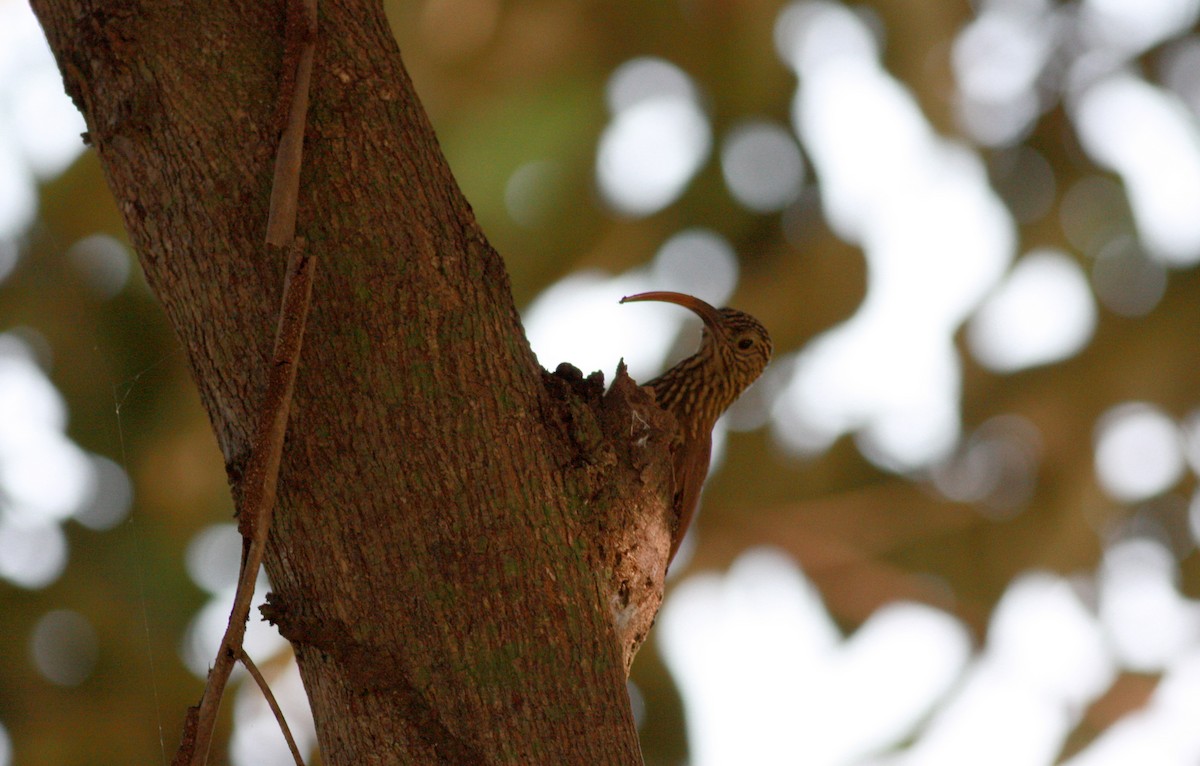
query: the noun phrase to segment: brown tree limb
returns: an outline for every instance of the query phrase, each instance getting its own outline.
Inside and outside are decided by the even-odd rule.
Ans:
[[[240,652],[238,659],[248,671],[258,686],[278,723],[297,766],[305,766],[304,761],[280,707],[265,678],[243,648]]]
[[[639,534],[622,541],[628,514],[653,519],[670,501],[664,492],[649,491],[670,464],[636,426],[649,415],[605,418],[611,408],[565,390],[556,398],[524,337],[502,260],[485,239],[451,173],[400,59],[381,5],[369,0],[322,3],[319,67],[313,66],[298,208],[322,211],[304,219],[304,236],[324,261],[320,296],[307,320],[304,362],[288,433],[264,563],[281,603],[304,613],[309,636],[333,636],[333,653],[298,639],[292,643],[313,711],[324,764],[382,764],[495,762],[533,764],[637,764],[641,759],[626,687],[622,649],[637,644],[661,568]],[[283,111],[272,114],[272,94],[280,94],[281,2],[239,2],[213,5],[33,0],[70,92],[85,113],[88,129],[151,287],[183,343],[200,395],[240,496],[252,487],[233,467],[260,450],[261,393],[267,383],[282,271],[277,255],[260,246]],[[243,522],[265,536],[265,520]],[[364,679],[353,665],[377,670]]]

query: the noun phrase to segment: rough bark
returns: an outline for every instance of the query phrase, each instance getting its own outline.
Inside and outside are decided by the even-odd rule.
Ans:
[[[295,645],[326,764],[636,763],[641,760],[624,684],[628,663],[658,608],[668,541],[669,453],[674,423],[625,377],[609,390],[568,368],[545,374],[525,341],[502,261],[485,240],[445,163],[404,69],[381,8],[371,2],[323,2],[300,192],[298,231],[320,263],[294,397],[267,560],[274,593],[268,613]],[[266,377],[286,258],[263,244],[273,157],[282,121],[284,6],[276,2],[176,3],[34,0],[70,93],[80,107],[148,280],[182,342],[236,491]]]

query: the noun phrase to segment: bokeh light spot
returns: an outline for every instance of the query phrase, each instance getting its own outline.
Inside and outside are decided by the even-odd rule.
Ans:
[[[99,651],[96,633],[90,622],[83,616],[76,612],[68,610],[57,610],[44,615],[36,624],[30,637],[30,653],[36,669],[47,680],[57,685],[69,687],[79,686],[93,673]]]
[[[1073,247],[1086,255],[1094,256],[1109,242],[1119,237],[1132,235],[1132,225],[1128,204],[1121,184],[1106,176],[1092,175],[1083,178],[1070,185],[1065,191],[1059,205],[1059,218],[1064,234]]]
[[[1115,314],[1127,317],[1138,317],[1146,315],[1158,305],[1166,291],[1167,273],[1164,265],[1148,258],[1131,236],[1121,236],[1111,241],[1097,253],[1092,270],[1092,280],[1097,297],[1104,306]]]
[[[1056,201],[1057,185],[1054,170],[1041,152],[1024,145],[1019,145],[995,154],[991,164],[993,185],[1017,221],[1026,224],[1040,221],[1051,211]]]
[[[1100,619],[1111,640],[1113,648],[1126,668],[1139,672],[1158,672],[1191,648],[1200,637],[1200,608],[1182,597],[1175,584],[1178,573],[1173,555],[1157,542],[1144,538],[1133,538],[1116,543],[1106,551],[1098,576]]]
[[[977,504],[982,513],[993,518],[1008,518],[1021,511],[1032,496],[1036,485],[1042,439],[1033,423],[1017,415],[1002,415],[987,420],[960,444],[953,455],[933,466],[930,475],[935,487],[945,496],[955,501]]]
[[[951,55],[959,87],[972,98],[992,102],[1010,100],[1030,91],[1044,61],[1051,31],[1048,26],[1036,24],[1040,15],[1014,12],[1010,4],[1002,10],[985,10],[956,38]]]
[[[23,435],[22,449],[0,451],[0,484],[16,511],[55,521],[61,521],[71,516],[93,497],[96,487],[93,464],[85,452],[59,432],[43,429],[28,429]]]
[[[802,0],[785,7],[778,15],[774,29],[774,39],[777,52],[783,61],[798,72],[842,59],[875,59],[878,55],[878,47],[874,35],[862,18],[855,15],[843,6],[824,0]]]
[[[561,174],[555,162],[539,160],[523,164],[514,171],[505,185],[504,199],[507,212],[514,222],[527,229],[535,229],[546,224],[555,205],[555,199],[561,183]]]
[[[44,35],[28,3],[20,2],[0,2],[0,119],[3,123],[0,127],[0,240],[14,237],[27,226],[35,214],[37,206],[35,178],[55,175],[67,167],[84,149],[80,135],[85,129],[84,120],[64,91],[61,76]]]
[[[1200,5],[1196,0],[1084,0],[1081,4],[1083,29],[1095,44],[1123,51],[1131,55],[1186,30],[1195,23]]]
[[[653,57],[636,57],[625,62],[615,69],[606,85],[606,98],[609,109],[614,114],[627,110],[642,102],[664,99],[674,99],[693,102],[699,100],[696,87],[691,78],[679,67],[668,61]]]
[[[1172,266],[1190,265],[1200,261],[1200,216],[1195,215],[1200,206],[1200,141],[1193,117],[1178,98],[1160,88],[1128,75],[1108,77],[1088,88],[1079,96],[1073,116],[1082,143],[1093,158],[1121,175],[1142,243],[1149,254]]]
[[[1196,77],[1200,69],[1200,36],[1193,34],[1174,41],[1165,48],[1161,60],[1161,78],[1164,84],[1187,105],[1194,115],[1200,116],[1200,78]]]
[[[43,178],[55,177],[64,171],[82,153],[84,146],[81,136],[87,128],[83,117],[64,90],[61,76],[54,65],[48,47],[45,52],[49,66],[41,65],[13,83],[12,107],[17,136],[25,160],[34,174]]]
[[[1101,486],[1110,497],[1122,502],[1133,502],[1146,499],[1167,490],[1177,482],[1185,468],[1180,432],[1173,420],[1149,404],[1135,402],[1119,405],[1106,412],[1097,422],[1095,442],[1095,470]]]
[[[67,564],[67,541],[59,526],[53,522],[14,521],[6,516],[0,516],[0,576],[21,587],[32,589],[43,588],[58,579]]]
[[[1010,676],[1052,698],[1064,700],[1072,708],[1084,707],[1108,688],[1116,672],[1115,662],[1100,632],[1098,622],[1065,579],[1046,573],[1029,573],[1018,577],[1008,588],[992,615],[988,635],[988,654]]]
[[[10,142],[0,140],[0,239],[10,239],[25,229],[34,216],[37,204],[33,181],[20,156]]]
[[[655,283],[668,290],[694,295],[717,307],[723,306],[737,285],[738,263],[732,247],[725,238],[707,229],[695,228],[679,232],[665,242],[655,256],[650,272]]]
[[[998,146],[1011,144],[1027,131],[1040,110],[1037,82],[1055,43],[1054,25],[1046,19],[1046,9],[1038,3],[991,3],[983,6],[978,15],[955,39],[952,50],[952,62],[959,89],[958,109],[960,122],[974,139],[986,145]]]
[[[1082,349],[1091,338],[1096,324],[1096,312],[1087,278],[1076,262],[1061,252],[1038,249],[1020,259],[1006,280],[997,291],[984,302],[969,324],[968,339],[973,354],[985,366],[998,372],[1011,372],[1068,358]]]
[[[656,212],[675,201],[710,154],[712,141],[710,122],[700,106],[697,89],[689,76],[675,65],[658,58],[642,57],[628,60],[613,72],[607,86],[608,101],[613,117],[601,136],[597,150],[596,177],[601,194],[613,209],[629,216],[643,216]]]
[[[125,245],[109,235],[96,234],[82,238],[68,249],[66,256],[84,278],[89,287],[102,299],[112,299],[125,287],[131,272],[130,255]]]
[[[234,523],[222,523],[208,526],[197,533],[188,544],[185,555],[185,563],[189,575],[198,586],[215,595],[236,587],[242,548],[242,539]]]
[[[644,216],[658,211],[675,201],[709,154],[711,146],[711,132],[707,118],[694,102],[672,97],[645,100],[617,114],[601,136],[597,156],[597,182],[606,201],[617,211],[634,216]]]
[[[762,213],[780,210],[793,201],[799,194],[804,177],[804,162],[795,141],[787,130],[780,126],[766,122],[750,122],[734,128],[725,138],[721,153],[721,164],[724,177],[731,194],[742,205],[752,211]]]
[[[90,502],[81,507],[74,515],[75,520],[84,526],[95,531],[111,530],[127,518],[133,499],[133,489],[128,474],[120,465],[102,456],[92,455],[91,459],[95,481],[95,492]]]

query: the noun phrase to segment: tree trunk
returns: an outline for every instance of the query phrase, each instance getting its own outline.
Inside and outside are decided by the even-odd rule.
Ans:
[[[444,161],[378,3],[323,2],[302,169],[298,232],[319,260],[283,461],[266,566],[274,587],[271,616],[293,643],[317,723],[323,761],[328,764],[639,763],[640,755],[625,688],[627,666],[659,603],[669,538],[670,444],[675,424],[621,376],[606,396],[596,380],[543,372],[525,340],[502,261],[483,236]],[[149,283],[182,341],[237,494],[238,471],[247,456],[270,357],[287,258],[263,244],[274,155],[283,120],[285,4],[272,2],[164,3],[34,0],[70,93],[81,109]]]

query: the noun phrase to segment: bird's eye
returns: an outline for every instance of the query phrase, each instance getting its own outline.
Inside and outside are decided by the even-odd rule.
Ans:
[[[751,348],[754,344],[753,339],[749,338],[744,338],[738,342],[738,348],[742,350],[747,350]]]

